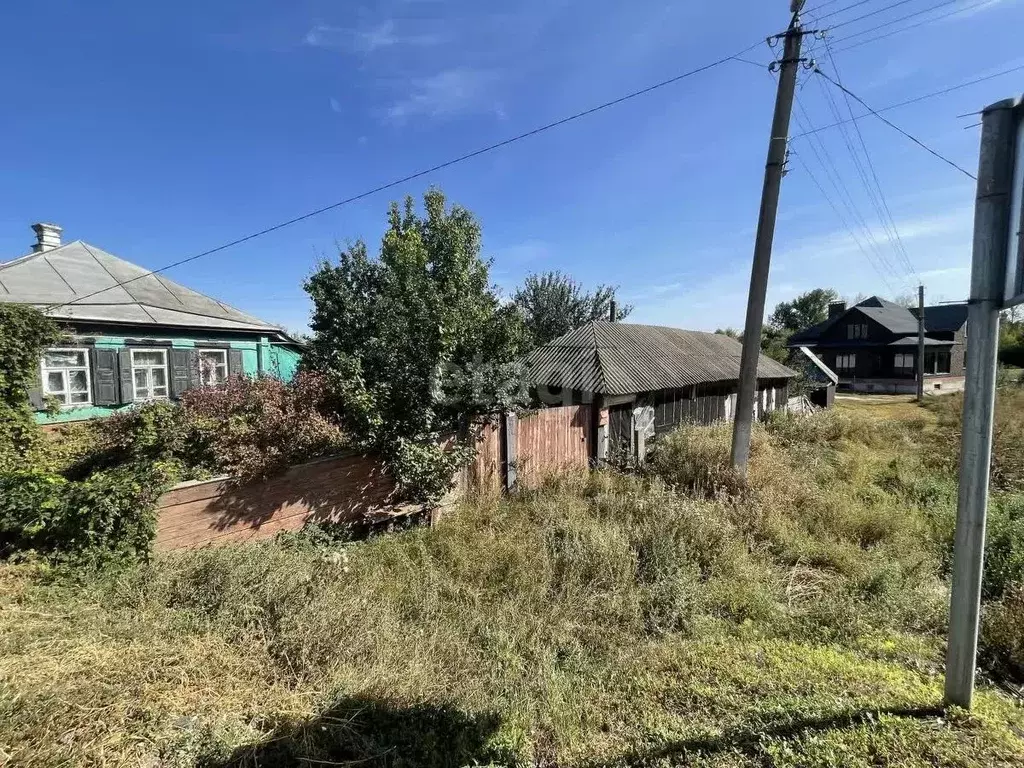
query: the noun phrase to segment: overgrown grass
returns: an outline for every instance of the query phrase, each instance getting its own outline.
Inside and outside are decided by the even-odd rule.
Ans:
[[[728,429],[685,429],[662,442],[648,473],[634,478],[605,473],[566,477],[508,499],[481,497],[465,502],[437,527],[354,544],[330,545],[299,534],[268,543],[163,556],[139,568],[85,575],[26,565],[0,568],[0,746],[16,765],[190,766],[363,764],[405,766],[484,764],[562,766],[647,765],[752,766],[1009,766],[1024,763],[1024,713],[1005,696],[983,687],[973,714],[938,711],[947,596],[943,567],[956,489],[933,468],[926,448],[938,429],[927,410],[897,423],[843,410],[804,420],[780,419],[757,431],[749,479],[743,484],[727,469]],[[1006,587],[986,615],[987,632],[1013,646],[1022,598]]]

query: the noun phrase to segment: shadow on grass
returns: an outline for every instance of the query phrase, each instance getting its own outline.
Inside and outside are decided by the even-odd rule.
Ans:
[[[502,721],[497,715],[468,713],[442,705],[420,704],[407,707],[397,707],[379,700],[365,697],[349,697],[341,700],[324,713],[299,725],[283,728],[264,741],[236,749],[227,759],[205,761],[201,768],[283,768],[287,766],[356,765],[374,768],[417,768],[421,766],[457,766],[512,762],[511,756],[487,745]]]
[[[824,718],[806,718],[766,724],[760,728],[744,728],[728,731],[719,736],[670,742],[650,749],[631,752],[610,761],[587,763],[584,768],[602,768],[643,766],[666,760],[679,759],[678,765],[686,765],[689,759],[724,753],[740,753],[756,760],[767,759],[764,749],[764,739],[790,739],[827,731],[849,729],[876,723],[880,717],[890,717],[924,719],[944,716],[945,712],[940,706],[911,708],[885,708],[850,712]]]
[[[444,768],[471,765],[509,766],[522,763],[512,752],[489,744],[501,721],[496,714],[470,714],[450,707],[428,704],[399,707],[374,699],[355,697],[343,699],[324,714],[299,725],[280,730],[261,743],[238,748],[227,759],[202,762],[200,768],[277,768],[324,765],[356,765],[377,768]],[[582,763],[576,768],[624,768],[657,764],[686,765],[692,760],[726,753],[741,754],[760,762],[767,758],[764,747],[765,739],[790,739],[827,731],[849,729],[876,723],[880,717],[919,718],[943,717],[945,711],[939,707],[867,709],[823,718],[798,719],[731,731],[716,737],[682,740],[628,753],[609,761]],[[551,767],[560,765],[553,754],[536,764]]]

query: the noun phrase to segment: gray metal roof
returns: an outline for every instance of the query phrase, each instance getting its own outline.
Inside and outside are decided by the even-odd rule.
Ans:
[[[851,307],[840,315],[792,335],[787,343],[792,347],[814,343],[834,325],[839,324],[850,312],[859,311],[877,322],[896,336],[915,335],[918,333],[916,308],[910,309],[878,297],[874,296]],[[927,333],[954,332],[960,329],[967,320],[967,303],[930,306],[925,307],[925,329]]]
[[[534,351],[526,360],[528,379],[537,386],[558,387],[611,395],[630,394],[738,379],[741,354],[741,343],[725,335],[627,323],[591,322]],[[796,375],[791,369],[763,355],[758,364],[758,377],[764,379],[790,378]]]
[[[59,247],[0,264],[0,302],[31,304],[42,308],[58,304],[46,313],[58,319],[129,324],[208,328],[282,333],[280,328],[188,288],[81,241],[75,241]]]
[[[968,303],[961,303],[929,306],[925,307],[925,326],[927,332],[955,332],[962,328],[967,321],[968,313]]]

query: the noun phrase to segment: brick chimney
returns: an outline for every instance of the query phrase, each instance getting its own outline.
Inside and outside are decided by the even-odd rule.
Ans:
[[[841,315],[847,311],[847,305],[845,301],[835,301],[828,304],[828,319],[830,320]]]
[[[37,223],[32,225],[37,237],[37,241],[32,247],[33,253],[38,253],[48,251],[57,248],[61,246],[61,238],[62,228],[56,224],[46,223]]]

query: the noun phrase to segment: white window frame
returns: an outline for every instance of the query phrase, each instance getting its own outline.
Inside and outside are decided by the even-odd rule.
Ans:
[[[900,352],[894,354],[894,371],[903,372],[916,372],[916,353],[898,353]],[[900,358],[904,358],[903,362],[905,363],[908,358],[910,361],[910,365],[900,365],[898,362]]]
[[[130,350],[133,402],[148,402],[156,400],[167,400],[170,396],[170,376],[168,364],[168,348],[136,348],[132,347]],[[163,365],[136,365],[135,358],[136,353],[151,353],[158,352],[163,355]],[[161,367],[164,371],[165,383],[162,387],[168,392],[164,395],[153,395],[152,370]],[[135,375],[137,369],[143,369],[147,371],[147,389],[150,394],[146,397],[138,397],[138,388],[136,384]]]
[[[847,326],[849,340],[866,340],[868,337],[868,324],[864,323],[854,323]]]
[[[40,360],[41,390],[44,396],[53,396],[60,393],[55,393],[48,391],[48,373],[52,371],[61,371],[64,376],[64,391],[69,401],[61,404],[61,410],[92,406],[93,402],[92,382],[89,349],[76,347],[53,347],[45,350]],[[70,366],[50,367],[46,365],[46,354],[52,352],[68,352],[83,353],[85,366]],[[69,371],[84,370],[86,375],[86,385],[87,401],[72,403],[71,396]]]
[[[204,372],[202,359],[204,355],[219,355],[222,362],[217,363],[216,367],[223,366],[225,383],[229,378],[228,357],[228,351],[223,349],[196,348],[199,371],[198,370],[200,386],[207,387],[218,386],[221,382],[214,381],[210,382],[204,381]]]
[[[846,353],[844,354],[837,354],[835,358],[837,372],[848,372],[856,370],[856,353]],[[849,364],[843,365],[841,361]]]

